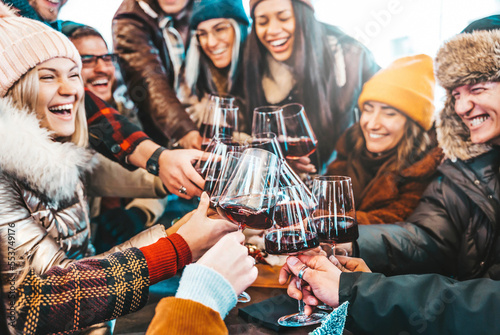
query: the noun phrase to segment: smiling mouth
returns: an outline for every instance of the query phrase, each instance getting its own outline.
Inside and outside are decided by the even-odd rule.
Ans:
[[[369,137],[373,139],[378,139],[383,137],[386,135],[381,134],[369,133]]]
[[[221,48],[216,50],[215,50],[211,52],[212,54],[216,56],[221,54],[225,52],[228,49],[226,48]]]
[[[484,116],[484,115],[482,116],[478,116],[474,118],[469,122],[469,126],[471,127],[475,127],[480,125],[490,118],[489,116]]]
[[[71,112],[73,108],[73,104],[65,104],[63,105],[62,105],[51,107],[48,108],[51,113],[64,116],[65,115],[71,114]]]
[[[288,38],[282,38],[284,39],[275,40],[268,43],[273,47],[280,47],[286,44],[286,42],[290,39]]]
[[[101,78],[103,79],[98,79],[91,82],[90,84],[93,86],[97,86],[101,87],[103,86],[107,86],[109,82],[109,80],[105,78]]]
[[[60,4],[60,0],[46,0],[49,2],[53,4]]]

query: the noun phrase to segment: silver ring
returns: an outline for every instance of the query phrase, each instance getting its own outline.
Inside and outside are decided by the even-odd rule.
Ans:
[[[298,278],[301,280],[303,280],[303,276],[306,270],[310,268],[306,265],[303,265],[298,274]]]
[[[178,191],[178,192],[182,194],[187,195],[187,189],[183,186],[181,186]]]

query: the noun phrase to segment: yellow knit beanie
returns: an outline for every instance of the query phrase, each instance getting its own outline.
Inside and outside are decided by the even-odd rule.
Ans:
[[[76,48],[67,37],[53,29],[44,23],[26,18],[15,16],[14,11],[10,10],[7,6],[0,2],[0,97],[4,97],[12,85],[31,69],[43,62],[53,58],[60,57],[68,58],[72,60],[76,63],[81,70],[81,58]]]
[[[435,80],[433,70],[433,62],[432,58],[423,54],[398,59],[386,68],[381,70],[377,73],[368,81],[364,84],[363,89],[358,101],[359,108],[362,110],[364,103],[368,101],[375,101],[387,104],[401,112],[421,126],[424,130],[429,130],[433,124],[434,102],[434,94]]]

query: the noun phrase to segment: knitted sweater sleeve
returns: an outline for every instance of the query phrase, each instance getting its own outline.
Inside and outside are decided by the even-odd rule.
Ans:
[[[16,329],[11,333],[34,334],[43,334],[65,332],[72,332],[106,320],[114,319],[120,316],[137,311],[146,304],[148,297],[148,271],[145,257],[139,249],[132,248],[124,251],[115,253],[103,259],[87,259],[73,262],[65,268],[55,266],[42,275],[38,275],[31,269],[24,278],[16,292],[6,291],[5,298],[8,308],[8,316],[7,321],[10,327]]]

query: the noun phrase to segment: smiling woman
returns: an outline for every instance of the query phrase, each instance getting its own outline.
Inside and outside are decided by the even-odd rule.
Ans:
[[[432,59],[424,54],[396,60],[387,68],[374,75],[364,86],[358,102],[359,106],[362,111],[360,121],[342,135],[336,147],[337,159],[328,166],[328,174],[351,176],[357,210],[357,219],[360,224],[391,223],[404,220],[415,208],[422,193],[427,185],[432,179],[442,157],[441,151],[431,139],[428,133],[432,125],[434,90],[434,80]]]

